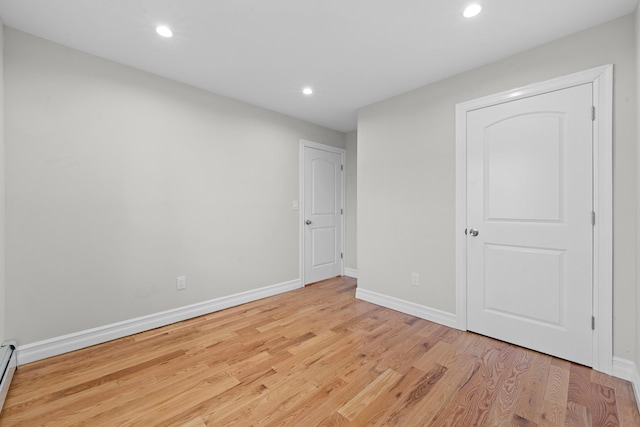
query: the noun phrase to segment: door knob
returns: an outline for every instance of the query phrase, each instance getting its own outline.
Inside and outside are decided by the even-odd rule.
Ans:
[[[312,224],[312,221],[311,220],[307,220],[306,219],[305,224],[308,225]]]
[[[474,237],[477,236],[478,236],[479,232],[477,229],[473,229],[473,228],[469,230],[469,234]]]

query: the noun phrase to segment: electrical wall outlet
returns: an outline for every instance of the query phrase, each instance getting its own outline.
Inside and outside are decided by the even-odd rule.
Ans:
[[[411,285],[414,286],[418,286],[419,284],[419,273],[415,273],[415,272],[411,274]]]
[[[178,276],[176,282],[176,289],[178,290],[182,290],[186,289],[186,276]]]

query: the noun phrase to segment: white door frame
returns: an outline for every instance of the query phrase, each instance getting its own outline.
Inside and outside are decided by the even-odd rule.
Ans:
[[[593,312],[596,319],[593,335],[593,369],[612,375],[613,357],[613,207],[612,199],[613,183],[612,141],[613,65],[610,64],[551,80],[461,103],[456,105],[456,228],[455,232],[456,246],[456,308],[458,329],[467,330],[467,240],[465,235],[467,206],[466,175],[467,160],[466,115],[470,111],[528,97],[589,83],[593,83],[593,96],[596,115],[593,124],[593,200],[596,217],[593,239]]]
[[[300,247],[299,271],[302,288],[306,285],[305,274],[305,227],[304,223],[305,205],[305,188],[304,184],[305,170],[304,154],[305,148],[313,148],[341,155],[341,163],[344,169],[345,162],[346,150],[341,148],[336,147],[301,139],[299,151],[299,190],[300,194],[299,203],[299,213]],[[344,255],[345,241],[345,216],[343,212],[340,219],[341,235],[341,251]],[[345,203],[345,175],[343,170],[340,176],[340,185],[342,189],[341,209],[344,209]],[[344,276],[344,257],[340,261],[340,274]]]

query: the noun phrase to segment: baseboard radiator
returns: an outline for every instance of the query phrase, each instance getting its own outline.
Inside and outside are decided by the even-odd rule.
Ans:
[[[0,411],[1,411],[5,401],[10,385],[12,379],[17,366],[17,356],[15,343],[11,342],[5,342],[0,348],[0,371],[1,375],[0,384]]]

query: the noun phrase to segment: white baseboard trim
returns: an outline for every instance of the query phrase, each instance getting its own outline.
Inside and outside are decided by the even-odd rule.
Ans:
[[[612,372],[613,376],[629,381],[632,384],[638,408],[640,409],[640,372],[635,362],[614,356],[613,359],[613,370]]]
[[[278,294],[297,289],[302,287],[300,278],[286,282],[218,298],[178,308],[77,332],[24,345],[18,346],[17,351],[18,365],[21,365],[120,338],[225,309]]]
[[[344,275],[349,277],[356,278],[356,280],[358,276],[358,272],[357,269],[347,268],[345,267],[344,271]]]
[[[457,328],[457,322],[456,315],[436,309],[420,305],[415,303],[381,294],[361,288],[357,288],[356,293],[356,298],[378,305],[408,314],[446,326],[453,328]]]

